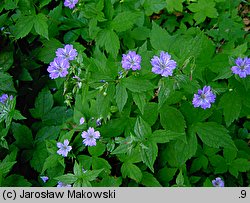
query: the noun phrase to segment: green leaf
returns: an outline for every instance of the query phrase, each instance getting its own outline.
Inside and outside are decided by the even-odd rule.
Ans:
[[[221,147],[228,148],[236,148],[232,139],[228,133],[228,130],[223,126],[217,123],[213,122],[207,122],[205,123],[199,123],[195,124],[194,129],[194,130],[198,135],[203,142],[205,144],[211,147],[217,148]]]
[[[27,149],[32,148],[33,144],[33,138],[31,130],[27,127],[27,126],[16,123],[12,123],[11,130],[12,128],[13,135],[16,140],[15,143],[20,149]]]
[[[175,10],[181,12],[183,11],[183,7],[182,3],[186,0],[166,0],[167,5],[166,6],[167,10],[171,13]]]
[[[116,87],[116,93],[115,97],[118,108],[120,112],[121,112],[123,108],[127,101],[128,97],[128,95],[125,87],[120,83],[118,83]]]
[[[202,169],[202,168],[205,169],[207,168],[208,164],[208,160],[206,156],[202,155],[197,158],[193,160],[190,170],[191,173],[194,173]]]
[[[0,72],[0,90],[5,91],[16,92],[15,87],[14,89],[14,84],[12,78],[12,76],[8,75],[10,74]]]
[[[34,25],[35,31],[40,35],[46,38],[47,40],[48,38],[48,29],[47,18],[44,14],[40,13],[39,14],[35,16]]]
[[[111,54],[115,57],[117,56],[120,46],[120,42],[118,37],[116,33],[112,30],[107,29],[103,29],[98,33],[96,41],[98,46],[103,47],[105,47],[106,51]]]
[[[151,136],[152,133],[150,125],[144,121],[141,117],[138,117],[135,124],[134,131],[136,135],[139,139],[144,139]]]
[[[158,154],[158,147],[156,143],[148,141],[145,142],[140,145],[140,152],[143,163],[145,163],[154,174],[154,168],[153,166],[155,161]]]
[[[6,13],[1,15],[0,16],[0,27],[3,27],[4,23],[5,25],[6,20],[8,17],[9,12]],[[0,10],[0,12],[1,12],[1,11]]]
[[[41,8],[49,4],[52,0],[42,0],[38,3],[40,3],[39,6]]]
[[[43,165],[45,161],[48,156],[48,152],[47,151],[45,142],[43,142],[38,144],[37,144],[33,152],[33,154],[32,158],[30,162],[31,167],[36,170],[36,171],[41,172],[43,168]]]
[[[18,20],[14,28],[13,33],[16,39],[22,38],[29,34],[29,33],[33,27],[34,23],[34,21],[35,17],[32,15],[28,15],[30,16],[21,16]]]
[[[181,112],[175,108],[170,106],[165,106],[161,108],[160,113],[160,121],[162,126],[167,130],[173,131],[174,132],[181,133],[185,132],[185,130],[186,124],[183,116]],[[179,122],[176,122],[177,121]]]
[[[124,178],[128,177],[134,180],[138,183],[141,181],[142,177],[142,173],[139,167],[138,167],[134,164],[129,162],[125,162],[124,164],[123,162],[121,169],[122,177]]]
[[[12,175],[11,175],[5,178],[3,184],[0,186],[5,187],[31,187],[32,185],[29,181],[22,176],[20,175],[14,174]]]
[[[162,79],[160,80],[158,96],[158,101],[159,101],[158,105],[158,109],[160,109],[170,96],[173,90],[174,81],[169,79],[169,78],[165,79]]]
[[[58,165],[59,161],[59,160],[62,158],[57,155],[59,154],[53,154],[49,156],[48,156],[45,161],[43,165],[42,172],[41,172],[42,174],[48,169],[56,167]]]
[[[153,175],[154,174],[149,173],[145,171],[145,172],[142,173],[142,179],[140,183],[141,184],[147,187],[161,187],[161,185],[158,181]]]
[[[149,16],[153,14],[154,13],[158,13],[158,12],[166,7],[166,1],[164,0],[145,0],[143,6],[145,10],[146,15]]]
[[[146,97],[145,93],[132,93],[132,96],[135,103],[138,107],[142,114],[144,113],[144,108],[146,104]]]
[[[216,174],[221,173],[226,173],[228,169],[228,168],[227,164],[225,160],[222,156],[218,155],[214,155],[214,156],[209,157],[210,162],[213,167],[215,168],[215,172]]]
[[[238,176],[238,172],[246,172],[250,170],[250,164],[249,160],[241,158],[237,158],[239,159],[234,160],[230,166],[229,171],[229,172],[237,178]]]
[[[56,55],[55,53],[58,48],[62,47],[62,43],[56,39],[52,38],[53,39],[47,40],[43,43],[43,46],[40,50],[39,48],[38,56],[37,56],[39,60],[45,63],[49,63],[52,62]]]
[[[77,181],[77,177],[73,174],[69,173],[68,174],[62,175],[54,178],[54,179],[62,182],[66,184],[72,184]]]
[[[184,142],[183,140],[179,140],[167,143],[166,147],[164,148],[159,157],[162,164],[169,162],[167,163],[169,163],[171,167],[176,167],[178,168],[183,166],[183,164],[185,164],[187,160],[194,156],[196,153],[198,144],[197,142],[197,138],[195,134],[195,133],[190,130],[187,135],[186,137],[186,141]]]
[[[171,141],[172,140],[176,140],[181,138],[179,137],[185,137],[185,133],[180,133],[174,132],[167,130],[157,130],[153,132],[152,137],[150,137],[150,141],[151,140],[156,143],[166,143]]]
[[[96,146],[88,147],[88,152],[89,152],[91,156],[100,156],[104,153],[106,149],[106,145],[100,142],[98,142]]]
[[[196,3],[193,3],[187,7],[191,10],[191,11],[195,13],[194,15],[194,19],[195,19],[197,24],[199,24],[205,21],[206,17],[213,18],[217,18],[218,14],[218,13],[215,7],[215,3],[213,1],[209,0],[200,0]]]
[[[104,169],[101,169],[97,170],[90,170],[92,171],[89,170],[87,171],[82,175],[83,179],[88,180],[86,181],[91,181],[95,180],[98,176],[103,170]]]
[[[223,155],[227,163],[227,164],[231,164],[233,160],[237,157],[237,151],[238,150],[234,149],[229,148],[231,149],[226,148],[224,149],[223,150]]]
[[[112,168],[108,162],[108,161],[102,158],[97,157],[93,157],[92,162],[92,168],[95,170],[99,169],[103,169],[106,171],[104,172],[110,173],[111,168]]]
[[[237,92],[235,91],[231,91],[233,92],[228,92],[222,95],[222,96],[220,100],[219,106],[223,108],[223,113],[226,124],[228,126],[236,119],[238,118],[241,111],[242,104],[241,99],[241,98]]]
[[[53,105],[54,101],[53,102],[53,97],[50,91],[46,88],[44,88],[38,95],[38,96],[35,101],[35,108],[30,110],[31,113],[34,118],[40,118],[47,114],[51,109]]]
[[[144,108],[144,112],[142,116],[142,117],[144,120],[145,121],[151,126],[155,123],[158,118],[158,113],[157,106],[158,106],[157,104],[153,102],[149,102],[148,104],[147,102]]]
[[[46,140],[53,140],[57,139],[60,132],[61,127],[59,126],[46,126],[41,128],[40,128],[37,133],[36,136],[35,140],[36,142],[40,142]]]
[[[120,32],[126,31],[131,29],[133,25],[136,21],[138,17],[138,15],[136,13],[128,11],[123,11],[125,12],[118,13],[114,19],[112,20],[111,25],[111,26],[115,31]]]
[[[14,110],[13,119],[16,120],[22,120],[27,118],[23,116],[22,116],[19,110]]]
[[[174,41],[174,37],[170,36],[168,32],[153,21],[152,24],[152,30],[150,34],[150,42],[152,46],[155,50],[160,50],[169,51],[170,48]]]
[[[181,170],[180,171],[178,175],[177,174],[176,182],[177,186],[184,186],[184,177]]]
[[[3,176],[7,175],[9,173],[16,162],[17,161],[12,161],[14,162],[0,162],[0,171],[2,175]]]
[[[121,81],[122,84],[128,89],[133,92],[143,92],[147,91],[152,90],[154,89],[154,85],[148,80],[140,78],[137,78],[133,76],[129,76],[131,77],[123,78]]]
[[[4,72],[11,68],[11,67],[13,64],[13,52],[7,52],[1,51],[0,56],[0,71],[3,71]]]

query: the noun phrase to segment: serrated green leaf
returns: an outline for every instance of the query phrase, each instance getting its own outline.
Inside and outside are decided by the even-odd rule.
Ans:
[[[139,183],[141,181],[142,177],[142,173],[139,167],[138,167],[134,164],[129,162],[125,162],[124,164],[123,162],[121,169],[122,177],[124,178],[128,177],[134,180]]]
[[[115,97],[118,108],[120,112],[121,112],[123,108],[127,101],[128,97],[128,95],[125,87],[120,83],[118,85],[117,83],[116,89],[116,93]]]
[[[140,139],[145,139],[146,137],[150,137],[152,133],[150,125],[146,122],[140,117],[138,117],[135,124],[134,131],[136,136]]]
[[[158,181],[153,175],[154,174],[149,173],[145,171],[145,172],[142,173],[142,179],[140,183],[141,184],[147,187],[161,187],[161,185]]]
[[[13,135],[16,140],[15,143],[20,149],[28,149],[32,147],[33,145],[33,138],[31,130],[27,127],[27,126],[16,123],[12,123],[11,130],[12,128]]]
[[[180,171],[178,175],[177,174],[176,182],[177,186],[184,186],[184,177],[181,170]]]
[[[143,114],[144,112],[144,108],[146,104],[146,97],[145,93],[132,93],[132,96],[135,103],[138,107],[141,113]]]
[[[31,187],[32,185],[29,181],[22,176],[20,175],[14,174],[12,175],[11,175],[5,178],[3,184],[0,186],[5,187]]]
[[[182,3],[186,0],[166,0],[166,4],[167,3],[166,7],[169,12],[173,12],[174,10],[182,12],[183,11],[183,7]]]
[[[145,12],[147,16],[149,16],[153,14],[153,13],[157,13],[164,8],[165,8],[166,4],[166,1],[164,0],[145,0],[143,6],[145,8]]]
[[[239,158],[235,160],[234,160],[231,165],[231,167],[235,168],[236,169],[240,172],[246,172],[250,170],[250,164],[249,160],[243,158]]]
[[[152,137],[150,137],[150,141],[151,140],[156,143],[166,143],[171,141],[172,140],[176,140],[181,138],[179,137],[184,137],[185,135],[185,133],[179,133],[167,130],[157,130],[153,132]]]
[[[56,39],[52,38],[53,39],[47,40],[43,43],[43,47],[39,50],[38,56],[37,56],[39,60],[45,63],[49,63],[52,62],[56,55],[55,53],[57,49],[62,47],[62,43]]]
[[[215,7],[215,3],[213,1],[209,0],[200,0],[196,3],[193,3],[188,6],[188,7],[191,11],[195,13],[194,15],[194,19],[195,19],[197,24],[199,24],[205,21],[206,17],[212,18],[216,18],[218,15],[218,13]]]
[[[168,32],[153,21],[152,24],[152,30],[150,34],[150,42],[152,46],[155,50],[160,50],[169,51],[169,50],[171,46],[174,41],[174,37],[170,36]]]
[[[208,122],[204,123],[199,123],[195,124],[194,129],[195,133],[196,132],[203,142],[205,144],[211,147],[217,148],[221,147],[228,148],[235,148],[235,145],[232,139],[228,133],[228,130],[223,126],[217,123],[213,122]]]
[[[92,166],[94,170],[100,169],[104,169],[106,171],[104,172],[108,172],[110,173],[111,168],[112,168],[107,160],[106,160],[102,158],[97,157],[93,157],[92,162]]]
[[[120,42],[118,37],[116,33],[112,30],[107,29],[103,29],[98,33],[96,41],[98,46],[103,47],[105,47],[106,51],[111,54],[115,57],[117,56],[120,46]]]
[[[186,136],[186,140],[185,141],[181,140],[179,140],[167,143],[166,148],[161,152],[160,157],[161,163],[167,163],[167,162],[173,167],[180,167],[189,159],[194,156],[197,150],[198,143],[197,142],[197,138],[194,132],[190,131]]]
[[[92,171],[89,170],[84,173],[83,173],[82,177],[84,180],[91,181],[95,180],[98,176],[103,170],[104,169],[100,169],[98,170],[90,170]]]
[[[96,146],[90,147],[88,149],[88,153],[89,151],[90,155],[95,156],[100,156],[104,153],[106,149],[106,145],[102,143],[98,142]]]
[[[157,144],[153,142],[147,141],[148,142],[143,142],[140,146],[140,150],[141,158],[143,162],[144,163],[148,166],[150,170],[154,173],[154,168],[153,166],[155,161],[158,154],[158,148]]]
[[[12,67],[14,61],[13,58],[13,52],[5,52],[7,51],[3,52],[1,50],[0,57],[0,71],[3,71],[4,72],[11,68],[11,65]]]
[[[235,149],[230,149],[227,148],[223,149],[223,156],[225,159],[227,163],[227,164],[231,164],[233,160],[237,157],[237,150]]]
[[[54,179],[62,182],[66,184],[72,184],[77,181],[77,177],[73,174],[69,173],[68,174],[62,175],[54,178]]]
[[[120,32],[126,31],[131,29],[133,25],[136,21],[138,17],[138,15],[136,13],[128,11],[123,11],[125,12],[118,13],[114,19],[112,20],[111,25],[111,26],[115,31]]]
[[[241,98],[237,92],[235,91],[231,91],[233,92],[228,92],[222,95],[219,105],[223,108],[223,113],[226,124],[228,126],[236,119],[238,118],[241,110],[242,105]]]
[[[165,106],[161,108],[160,113],[160,121],[162,126],[167,130],[173,131],[174,132],[181,133],[185,132],[185,130],[186,124],[183,116],[181,112],[175,108],[170,106]],[[176,122],[177,121],[179,122]]]
[[[42,172],[41,171],[42,175],[47,169],[56,167],[58,165],[59,161],[59,159],[60,159],[62,158],[57,155],[59,154],[53,154],[49,156],[48,156],[45,161],[43,165]]]
[[[34,22],[34,27],[36,32],[40,35],[46,38],[47,40],[48,38],[48,29],[47,18],[44,14],[40,13],[37,15],[36,16]]]
[[[125,78],[121,81],[124,86],[132,92],[143,92],[147,91],[152,90],[154,89],[154,85],[148,80],[140,78],[137,78],[133,76],[132,76]]]
[[[225,160],[222,156],[218,155],[214,155],[214,156],[209,157],[210,162],[213,166],[215,168],[215,172],[216,174],[220,173],[224,173],[227,172],[228,168],[227,164]]]
[[[16,92],[16,90],[15,90],[12,78],[12,76],[8,75],[10,74],[0,72],[0,90],[5,91]]]
[[[18,20],[15,26],[15,30],[14,28],[13,33],[16,39],[22,38],[29,34],[29,33],[33,27],[34,23],[34,16],[32,15],[28,15],[30,16],[21,16]]]
[[[53,105],[54,101],[53,102],[53,97],[50,91],[46,88],[44,88],[38,95],[38,96],[35,101],[35,108],[30,110],[31,113],[34,118],[40,118],[47,114],[51,109]]]

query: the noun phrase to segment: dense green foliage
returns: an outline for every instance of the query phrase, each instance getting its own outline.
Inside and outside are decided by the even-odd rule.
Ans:
[[[3,0],[0,5],[0,94],[13,95],[13,99],[4,104],[0,104],[0,186],[56,186],[58,181],[75,186],[169,186],[212,186],[212,180],[220,176],[225,182],[225,186],[250,186],[250,151],[249,147],[250,131],[250,76],[242,78],[232,73],[231,68],[234,64],[236,58],[249,56],[249,37],[243,18],[249,19],[249,2],[237,0],[80,0],[74,9],[65,8],[62,0]],[[72,44],[79,54],[76,58],[70,62],[69,74],[64,78],[51,79],[47,71],[49,64],[56,56],[56,50],[66,44]],[[162,51],[168,52],[177,63],[173,76],[163,77],[152,72],[150,61],[154,55],[158,55]],[[206,85],[211,86],[216,96],[216,102],[208,109],[194,108],[192,101],[194,94]],[[142,57],[141,70],[133,71],[126,71],[121,67],[122,54],[126,54],[130,50],[134,50]],[[81,134],[90,127],[99,131],[101,136],[96,146],[83,146]],[[57,142],[62,142],[68,138],[72,149],[66,158],[58,154]],[[49,180],[45,183],[41,180],[40,176],[48,176]],[[81,126],[79,122],[82,117],[86,120]]]

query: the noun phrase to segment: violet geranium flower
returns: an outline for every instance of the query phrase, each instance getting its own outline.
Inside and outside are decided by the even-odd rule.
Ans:
[[[235,62],[236,66],[233,66],[231,69],[233,73],[239,75],[240,78],[244,78],[248,75],[250,75],[250,58],[246,57],[244,58],[240,58],[240,57],[235,60]]]
[[[165,77],[172,76],[173,72],[173,71],[176,67],[177,66],[175,61],[171,59],[171,55],[166,52],[162,51],[161,50],[160,57],[156,56],[154,56],[151,60],[151,65],[153,66],[152,68],[152,72],[156,74],[160,74],[160,75]]]
[[[76,49],[73,48],[73,45],[68,44],[63,47],[65,48],[58,48],[56,52],[56,56],[63,59],[70,60],[74,60],[78,54]]]
[[[70,66],[69,62],[66,60],[58,57],[56,58],[55,58],[53,62],[52,61],[47,69],[48,72],[50,73],[49,76],[51,79],[55,79],[59,77],[66,77],[66,76],[68,73],[68,69]]]
[[[211,91],[211,87],[209,86],[204,86],[202,90],[200,89],[198,90],[198,94],[194,94],[194,97],[192,102],[195,108],[198,107],[200,107],[204,109],[209,108],[211,107],[211,103],[214,103],[215,101],[216,95]]]
[[[96,146],[96,139],[99,139],[100,138],[100,134],[99,131],[95,131],[94,128],[90,127],[87,131],[82,132],[82,138],[84,138],[83,143],[86,146]]]
[[[64,6],[69,8],[72,9],[73,9],[78,2],[78,0],[65,0],[64,2]]]
[[[134,51],[129,51],[128,54],[123,54],[122,57],[122,62],[121,60],[122,68],[124,68],[126,70],[132,69],[133,70],[140,70],[141,68],[140,64],[141,62],[141,56],[135,53],[137,52]]]
[[[212,181],[213,186],[216,187],[224,187],[224,181],[219,177],[218,177],[213,180]]]
[[[69,141],[67,139],[63,141],[65,142],[63,143],[59,142],[58,141],[57,146],[59,149],[57,152],[58,154],[64,156],[62,157],[67,157],[68,153],[69,152],[73,149],[72,148],[71,146],[67,146],[69,145]]]

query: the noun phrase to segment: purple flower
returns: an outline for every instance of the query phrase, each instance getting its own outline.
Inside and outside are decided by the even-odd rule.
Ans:
[[[77,50],[73,48],[73,45],[70,45],[68,44],[63,47],[65,48],[58,48],[56,52],[56,56],[60,58],[62,58],[68,60],[74,60],[77,55],[78,55]]]
[[[224,181],[219,177],[218,177],[213,180],[212,181],[213,186],[216,187],[224,187]]]
[[[211,90],[210,86],[204,86],[202,90],[200,89],[198,90],[198,94],[194,94],[194,97],[192,102],[195,108],[198,107],[200,107],[204,109],[209,108],[211,107],[211,103],[214,103],[215,101],[216,96]]]
[[[101,118],[98,118],[96,121],[96,125],[99,126],[101,126],[102,122],[101,124]]]
[[[49,178],[46,176],[42,176],[40,177],[45,184],[47,182]]]
[[[236,66],[233,66],[231,69],[233,73],[239,75],[240,78],[244,78],[248,75],[250,75],[250,58],[246,57],[242,59],[243,58],[238,57],[235,61]]]
[[[69,184],[66,184],[60,181],[59,180],[57,187],[73,187]]]
[[[135,53],[137,52],[134,51],[129,51],[128,54],[124,54],[122,55],[122,59],[121,64],[122,62],[122,67],[126,70],[132,69],[133,70],[140,70],[141,68],[140,64],[141,62],[141,56]]]
[[[94,128],[90,127],[87,131],[86,133],[86,131],[82,132],[82,138],[84,138],[83,143],[86,146],[95,146],[96,144],[96,139],[99,139],[100,138],[100,134],[99,131],[94,131]]]
[[[2,94],[0,98],[0,102],[3,104],[5,104],[8,98],[11,100],[13,99],[13,98],[12,94],[10,97],[6,94]]]
[[[81,126],[83,123],[84,125],[85,120],[84,117],[81,117],[79,122]]]
[[[67,139],[63,141],[65,142],[63,143],[58,142],[57,145],[57,146],[59,149],[57,152],[58,154],[64,156],[62,157],[67,157],[68,152],[71,151],[72,147],[71,146],[67,146],[69,145],[69,141]]]
[[[77,5],[78,1],[79,0],[65,0],[64,2],[64,6],[66,7],[70,7],[68,8],[73,9],[75,6],[76,3]]]
[[[153,66],[152,68],[152,72],[156,74],[159,74],[165,77],[172,76],[173,72],[173,71],[176,67],[176,62],[173,60],[171,60],[171,54],[170,56],[167,52],[161,51],[160,55],[160,59],[158,56],[154,56],[151,60],[151,65]]]
[[[56,57],[58,58],[55,58],[53,62],[51,62],[47,70],[50,74],[49,76],[51,79],[55,79],[59,77],[64,77],[68,74],[68,70],[67,70],[69,67],[70,66],[68,61],[64,59],[60,58]]]

